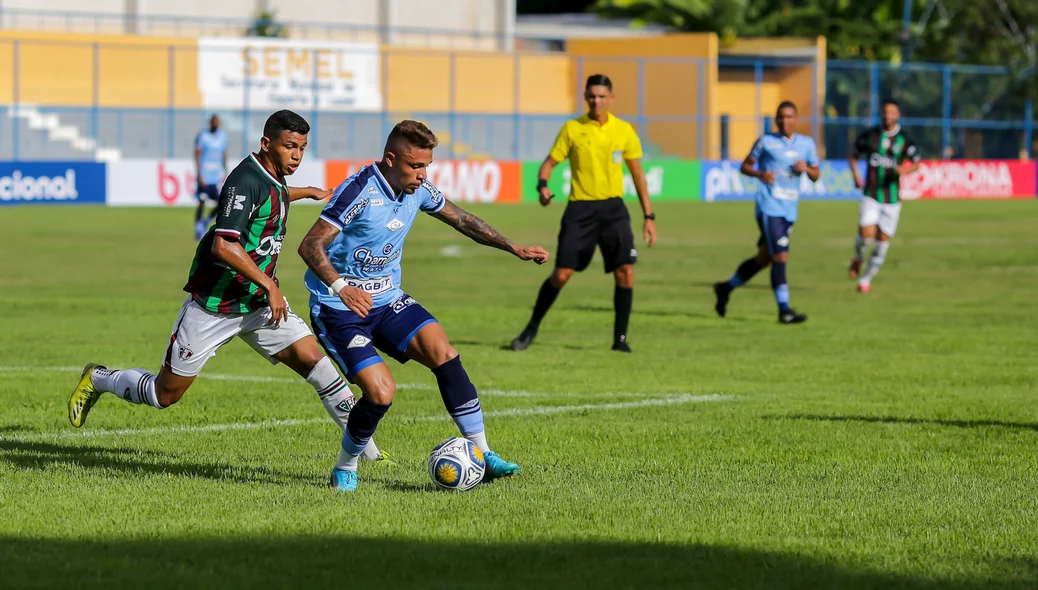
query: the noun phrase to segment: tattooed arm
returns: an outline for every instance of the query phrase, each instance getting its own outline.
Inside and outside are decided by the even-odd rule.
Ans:
[[[540,264],[546,262],[549,256],[545,250],[538,246],[521,246],[511,241],[478,217],[462,209],[446,199],[444,205],[438,212],[431,214],[435,217],[481,245],[485,245],[509,252],[522,260],[533,260]]]
[[[326,285],[330,287],[342,277],[331,263],[326,251],[327,247],[340,232],[340,229],[320,217],[303,239],[298,249],[298,253],[311,271]],[[372,296],[358,287],[344,286],[338,291],[338,295],[347,307],[362,317],[366,317],[372,306]]]

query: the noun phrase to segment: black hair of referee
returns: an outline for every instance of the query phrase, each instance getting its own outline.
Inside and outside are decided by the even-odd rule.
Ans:
[[[629,212],[623,200],[623,160],[631,174],[644,216],[643,237],[650,248],[656,241],[655,216],[652,211],[643,167],[641,143],[634,126],[608,112],[614,98],[612,81],[605,75],[595,74],[587,78],[584,96],[588,109],[586,114],[563,125],[555,144],[539,169],[537,187],[540,203],[547,208],[554,197],[547,185],[553,170],[563,160],[569,159],[573,168],[570,196],[561,222],[555,268],[550,277],[542,283],[529,323],[510,345],[513,350],[524,350],[533,342],[543,319],[563,287],[576,272],[583,271],[590,263],[597,245],[604,259],[605,271],[615,276],[614,303],[615,319],[612,351],[631,352],[626,338],[633,301],[634,269],[637,255]]]

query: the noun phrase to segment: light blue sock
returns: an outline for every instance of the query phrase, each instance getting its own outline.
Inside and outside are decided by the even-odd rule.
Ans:
[[[789,292],[789,287],[786,278],[786,262],[776,262],[772,264],[771,273],[771,282],[774,292],[775,298],[779,308],[780,312],[787,312],[790,308],[789,301],[790,297]]]

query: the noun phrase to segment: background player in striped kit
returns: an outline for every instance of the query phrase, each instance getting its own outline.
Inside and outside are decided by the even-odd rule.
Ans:
[[[298,114],[284,110],[272,114],[266,122],[259,151],[246,158],[229,175],[221,193],[216,222],[199,243],[184,290],[189,294],[176,318],[158,377],[140,369],[112,370],[95,363],[88,363],[67,407],[72,426],[81,428],[93,406],[105,392],[128,402],[163,409],[180,400],[204,366],[217,350],[237,335],[273,364],[284,363],[305,379],[315,389],[330,416],[344,429],[355,398],[328,358],[324,356],[308,327],[289,307],[276,279],[277,262],[286,233],[290,202],[304,198],[325,199],[331,192],[315,188],[289,188],[284,179],[299,167],[306,147],[309,124]],[[365,459],[379,458],[378,449],[372,444],[363,449]]]
[[[862,188],[864,193],[860,200],[859,219],[859,232],[855,239],[855,252],[849,268],[849,276],[858,279],[864,250],[875,242],[866,270],[859,278],[857,290],[864,294],[870,290],[871,282],[884,262],[899,221],[901,209],[900,178],[918,170],[921,157],[915,144],[904,133],[899,123],[900,109],[896,101],[889,99],[883,102],[882,124],[867,130],[859,135],[849,162],[857,187]],[[858,168],[858,158],[867,158],[867,176],[863,181]]]

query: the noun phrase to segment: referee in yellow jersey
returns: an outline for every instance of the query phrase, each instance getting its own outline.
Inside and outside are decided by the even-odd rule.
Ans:
[[[633,179],[644,216],[644,238],[650,248],[656,242],[656,231],[641,161],[642,153],[641,142],[632,125],[608,112],[614,97],[611,80],[606,75],[596,74],[586,79],[585,98],[589,108],[587,114],[564,124],[551,151],[539,169],[537,188],[541,204],[547,207],[554,197],[546,186],[556,165],[566,159],[570,161],[572,177],[569,200],[562,218],[554,272],[542,285],[529,323],[512,342],[512,350],[525,350],[534,340],[542,320],[562,288],[576,272],[583,271],[590,263],[597,245],[604,259],[605,272],[615,275],[614,305],[615,315],[613,351],[631,352],[626,338],[632,304],[636,250],[630,216],[623,200],[624,189],[622,163],[626,162]]]

